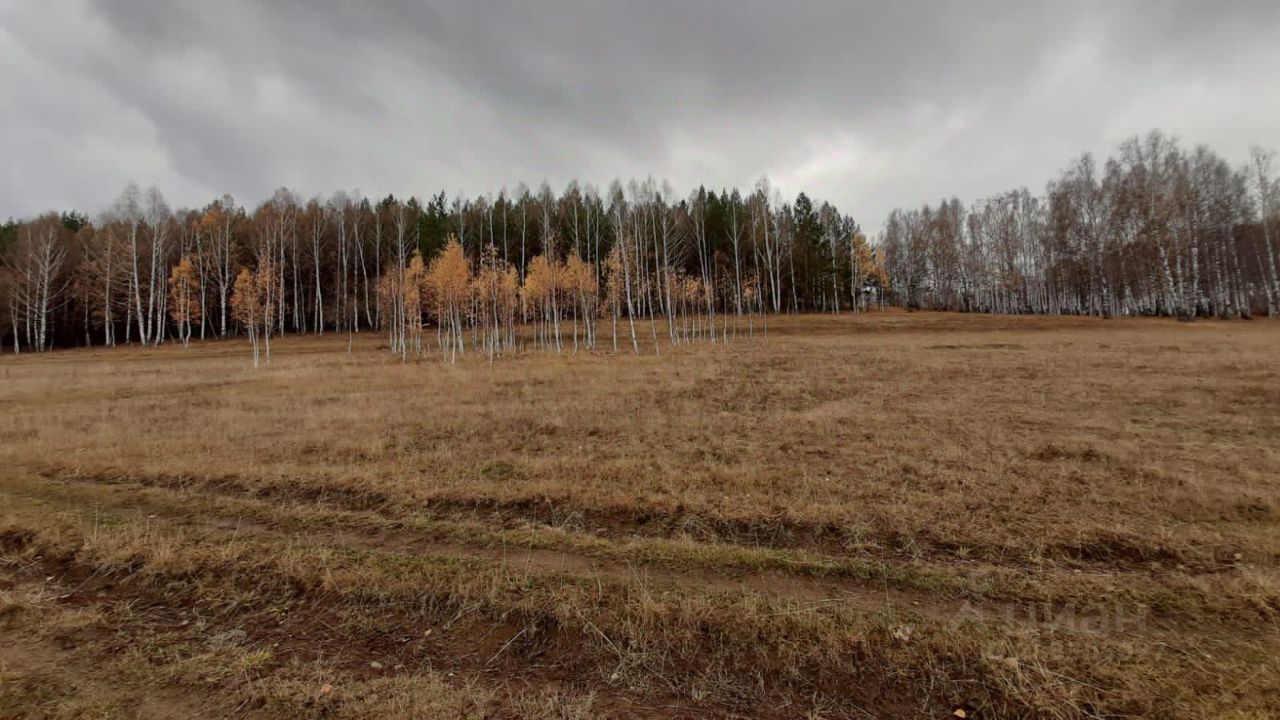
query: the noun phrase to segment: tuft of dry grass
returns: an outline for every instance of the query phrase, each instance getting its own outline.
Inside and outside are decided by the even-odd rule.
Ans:
[[[285,338],[274,344],[272,366],[255,372],[239,342],[0,358],[0,627],[65,663],[26,665],[0,695],[0,716],[30,705],[57,717],[86,704],[113,709],[152,696],[160,709],[195,688],[208,707],[245,713],[354,717],[925,716],[967,697],[996,716],[1081,717],[1278,712],[1280,445],[1280,327],[1272,322],[1234,323],[887,313],[770,319],[768,338],[674,348],[658,356],[521,356],[502,364],[398,362],[372,338]]]

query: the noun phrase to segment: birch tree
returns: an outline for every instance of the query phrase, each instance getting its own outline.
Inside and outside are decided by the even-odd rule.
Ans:
[[[14,336],[14,348],[16,353],[23,343],[20,338],[25,336],[25,344],[31,349],[41,353],[51,346],[52,314],[64,303],[72,275],[66,269],[68,255],[69,235],[56,213],[50,213],[18,228],[16,244],[6,253],[5,266],[9,282],[9,304]]]

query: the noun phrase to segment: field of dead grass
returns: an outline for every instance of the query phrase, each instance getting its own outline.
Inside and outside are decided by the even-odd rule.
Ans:
[[[372,336],[285,338],[274,343],[271,367],[253,371],[246,342],[0,356],[0,716],[649,717],[939,717],[965,699],[992,717],[1271,717],[1280,712],[1280,324],[884,313],[776,318],[752,339],[662,349],[662,355],[526,354],[490,365],[475,357],[450,366],[433,357],[401,364]]]

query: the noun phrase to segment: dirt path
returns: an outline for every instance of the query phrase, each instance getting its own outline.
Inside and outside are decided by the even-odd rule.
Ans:
[[[776,570],[707,567],[683,568],[652,561],[616,561],[571,549],[479,544],[443,540],[436,535],[410,528],[366,529],[344,523],[341,510],[325,516],[327,529],[316,529],[313,514],[309,524],[297,519],[273,500],[263,500],[244,493],[212,493],[202,486],[187,488],[119,480],[104,484],[79,475],[41,482],[67,484],[61,501],[98,512],[107,508],[146,515],[147,522],[166,522],[228,536],[263,536],[282,541],[301,540],[368,551],[500,564],[511,575],[560,576],[644,587],[659,592],[666,590],[706,593],[752,593],[791,604],[785,614],[810,612],[837,606],[853,606],[864,612],[904,618],[922,617],[944,624],[973,620],[992,621],[1012,631],[1041,632],[1063,619],[1053,604],[994,600],[903,588],[884,582],[843,577],[813,577]],[[1123,630],[1109,614],[1071,613],[1063,628],[1086,633],[1112,633]],[[1143,618],[1143,633],[1184,633],[1187,629],[1178,618]],[[231,495],[257,512],[240,514],[222,509],[206,500],[221,495]],[[308,507],[308,512],[324,512],[323,508]],[[54,488],[45,488],[41,495],[47,496]]]
[[[366,516],[323,506],[234,493],[213,493],[202,487],[160,486],[128,481],[107,483],[77,478],[61,480],[0,475],[0,492],[15,510],[40,507],[31,519],[74,513],[83,522],[124,523],[129,529],[160,529],[152,543],[185,537],[178,545],[198,551],[240,538],[261,539],[263,552],[288,554],[293,542],[313,549],[346,548],[364,553],[357,562],[381,562],[378,555],[442,558],[473,564],[478,572],[491,573],[496,566],[518,586],[526,573],[536,586],[599,581],[608,589],[641,589],[661,598],[668,591],[698,595],[741,592],[769,597],[774,615],[819,612],[834,606],[852,606],[856,613],[888,617],[888,627],[928,627],[945,626],[956,618],[988,620],[985,637],[1031,634],[1050,642],[1094,643],[1078,631],[1091,625],[1067,627],[1071,637],[1047,638],[1045,622],[1023,613],[1035,603],[978,603],[849,578],[812,578],[776,570],[673,567],[660,562],[621,561],[571,549],[466,543],[466,535],[439,534],[395,523],[363,524]],[[321,662],[350,682],[374,683],[426,669],[492,688],[573,686],[585,673],[596,679],[589,686],[619,717],[632,717],[643,708],[626,706],[639,697],[650,703],[666,699],[662,689],[632,694],[608,683],[610,668],[582,665],[583,629],[504,616],[471,617],[456,624],[434,619],[436,633],[424,637],[422,619],[408,602],[402,606],[375,603],[368,608],[341,604],[321,586],[282,615],[275,614],[282,597],[258,596],[254,576],[241,576],[224,582],[241,584],[248,602],[204,632],[247,631],[252,648],[273,648],[283,666]],[[226,598],[227,584],[215,591],[192,589],[194,596],[169,596],[182,582],[177,574],[158,586],[131,582],[131,571],[124,568],[93,589],[111,602],[137,606],[147,612],[195,607],[201,599]],[[1098,638],[1107,648],[1131,643],[1181,646],[1196,637],[1222,639],[1223,627],[1178,623],[1166,628],[1150,624],[1127,629],[1125,637]],[[27,583],[62,577],[68,587],[81,587],[80,578],[97,575],[90,559],[62,569],[48,558],[30,569]],[[648,705],[655,717],[732,717],[739,708],[730,703],[697,705],[696,712],[681,714],[688,696],[672,696],[668,705]],[[148,692],[140,717],[198,716],[165,706],[167,696],[134,686],[126,692]],[[189,632],[169,621],[165,642],[190,642]],[[57,684],[57,676],[37,667],[24,673]],[[1226,635],[1257,643],[1262,637],[1227,628]],[[97,697],[93,676],[72,682]],[[369,624],[353,621],[352,613],[369,612]],[[52,696],[67,698],[66,684]],[[128,627],[115,629],[130,638]],[[241,703],[246,695],[231,693]]]
[[[1001,545],[966,544],[962,549],[952,541],[916,534],[906,539],[891,529],[880,529],[871,536],[848,537],[843,527],[786,516],[726,517],[689,508],[678,512],[659,508],[588,507],[542,497],[490,498],[444,494],[412,499],[395,497],[374,489],[329,486],[302,482],[190,476],[152,476],[67,466],[56,463],[25,467],[25,471],[55,480],[134,485],[282,503],[302,503],[355,512],[373,512],[390,519],[410,516],[451,521],[468,519],[505,527],[533,524],[562,528],[607,540],[620,541],[637,538],[667,539],[690,535],[702,541],[781,551],[797,551],[840,558],[849,555],[852,542],[858,558],[871,562],[898,563],[911,559],[942,563],[978,562],[1012,571],[1051,566],[1094,573],[1147,575],[1153,562],[1179,566],[1181,572],[1192,575],[1211,575],[1231,571],[1238,559],[1233,547],[1204,546],[1187,555],[1164,546],[1116,537],[1092,537],[1038,548],[1039,561],[1033,568],[1020,548]]]
[[[515,545],[493,547],[443,541],[409,529],[367,532],[346,528],[320,530],[289,523],[286,514],[275,508],[272,523],[244,515],[220,514],[215,507],[201,503],[199,494],[118,482],[94,487],[91,501],[83,486],[74,491],[79,497],[66,497],[81,507],[98,511],[109,509],[144,514],[150,522],[171,522],[179,525],[237,535],[314,540],[324,544],[372,551],[500,563],[512,574],[554,574],[640,584],[657,589],[676,588],[714,593],[747,591],[815,607],[839,603],[854,604],[874,610],[923,613],[942,618],[950,618],[963,604],[936,603],[923,593],[908,592],[887,586],[876,587],[842,578],[818,579],[769,570],[745,570],[702,568],[694,570],[675,569],[651,562],[615,562],[571,550],[523,547]],[[162,501],[157,494],[169,496]]]
[[[35,702],[24,710],[36,716],[100,716],[102,708],[128,708],[130,716],[142,720],[196,720],[206,718],[255,718],[261,715],[211,694],[188,690],[179,692],[155,685],[140,687],[126,685],[115,679],[101,676],[92,663],[50,641],[21,636],[14,628],[7,628],[0,640],[0,699],[7,692],[24,693]]]
[[[18,571],[0,571],[0,586],[9,592],[44,597],[46,602],[0,610],[0,718],[124,717],[157,720],[217,718],[271,718],[281,716],[262,698],[271,694],[243,682],[205,685],[148,677],[158,652],[165,661],[183,657],[184,649],[171,656],[162,648],[205,647],[252,650],[268,648],[277,665],[303,669],[317,698],[324,698],[324,678],[343,689],[368,685],[376,696],[379,683],[425,672],[451,684],[451,692],[476,692],[502,711],[475,717],[516,718],[521,693],[559,686],[569,701],[584,679],[570,660],[577,643],[564,628],[543,628],[511,622],[477,622],[459,618],[415,639],[385,635],[388,624],[402,633],[423,627],[405,615],[386,616],[388,607],[379,608],[379,627],[360,629],[322,595],[294,605],[283,620],[270,608],[242,606],[230,613],[204,613],[199,627],[187,623],[194,598],[177,598],[162,588],[135,584],[70,560],[38,557]],[[678,696],[653,695],[664,704],[652,705],[610,685],[591,684],[585,691],[595,717],[656,718],[741,718],[730,706],[705,702],[694,707]],[[69,612],[127,606],[126,616],[86,629],[47,633],[44,628]],[[119,677],[109,660],[143,635],[152,649],[130,659],[129,670]],[[757,717],[780,720],[788,716],[764,712]],[[218,520],[203,526],[211,530],[228,524]],[[252,525],[240,525],[241,531],[262,530]],[[531,649],[540,662],[529,663]],[[315,706],[315,717],[327,715]]]

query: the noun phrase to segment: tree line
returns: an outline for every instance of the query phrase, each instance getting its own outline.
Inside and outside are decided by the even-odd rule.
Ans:
[[[1273,154],[1254,147],[1247,166],[1234,168],[1204,145],[1187,152],[1171,137],[1157,131],[1128,140],[1101,165],[1088,153],[1073,161],[1039,196],[1020,188],[966,207],[956,198],[916,210],[897,210],[890,215],[879,242],[896,302],[912,307],[981,312],[1245,318],[1261,313],[1274,317],[1280,304],[1280,268],[1276,244],[1280,243],[1280,187],[1273,175]]]
[[[451,360],[471,349],[493,358],[527,344],[556,351],[607,344],[614,348],[723,339],[754,328],[758,316],[787,312],[857,312],[879,304],[973,312],[1246,317],[1275,314],[1280,300],[1280,194],[1271,154],[1255,149],[1247,166],[1235,169],[1205,146],[1185,152],[1174,139],[1155,131],[1123,143],[1101,166],[1087,153],[1075,161],[1038,196],[1022,188],[965,207],[958,199],[891,214],[875,241],[869,241],[853,217],[802,193],[789,202],[764,178],[749,191],[697,189],[685,196],[654,180],[613,182],[603,191],[574,181],[558,194],[546,184],[477,197],[365,198],[352,191],[305,199],[284,188],[252,209],[225,195],[199,209],[173,211],[160,191],[129,186],[100,218],[57,212],[0,226],[0,332],[13,352],[75,345],[158,344],[243,334],[269,358],[271,337],[291,333],[384,331],[392,350],[405,356],[435,347]]]
[[[473,347],[495,358],[526,341],[516,328],[530,326],[534,346],[557,350],[597,347],[599,322],[606,319],[612,345],[640,351],[640,345],[718,339],[754,330],[757,315],[801,310],[861,310],[884,299],[887,281],[879,258],[854,220],[826,202],[816,206],[804,193],[788,203],[765,179],[750,192],[697,189],[684,198],[656,180],[611,183],[605,192],[574,182],[558,195],[547,185],[473,198],[365,198],[345,191],[306,200],[283,188],[252,210],[224,195],[200,209],[172,211],[159,190],[129,186],[96,222],[76,213],[51,214],[4,226],[0,240],[3,337],[14,352],[64,345],[160,344],[243,334],[269,358],[271,337],[289,333],[384,331],[394,352],[424,352],[423,328],[434,328],[438,345],[451,359]]]

